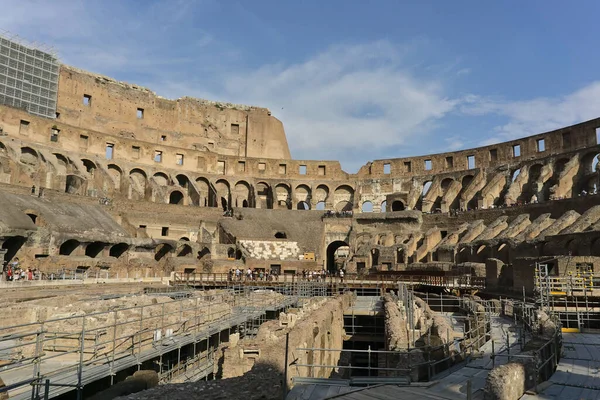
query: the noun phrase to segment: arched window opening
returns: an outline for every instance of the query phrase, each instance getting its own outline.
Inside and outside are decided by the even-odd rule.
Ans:
[[[381,207],[380,209],[382,213],[388,212],[387,211],[387,201],[385,200],[381,203]]]
[[[316,205],[316,210],[323,211],[325,210],[325,202],[323,201],[319,201]]]
[[[287,239],[287,236],[285,232],[280,231],[276,233],[275,234],[275,238],[282,239]]]
[[[362,206],[362,212],[367,213],[373,212],[373,206],[372,202],[368,201],[365,201]]]

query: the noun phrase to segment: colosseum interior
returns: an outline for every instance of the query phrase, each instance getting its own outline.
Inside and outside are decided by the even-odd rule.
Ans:
[[[561,380],[562,357],[571,362],[575,356],[561,343],[600,343],[591,332],[599,327],[597,291],[593,273],[600,269],[599,118],[509,142],[454,152],[366,162],[355,175],[345,172],[336,160],[292,160],[283,124],[265,108],[186,98],[167,100],[142,87],[64,65],[43,52],[0,39],[0,240],[5,268],[1,285],[6,310],[0,330],[0,398],[111,398],[141,391],[126,398],[188,398],[204,394],[211,398],[283,398],[323,399],[346,393],[349,399],[367,398],[369,390],[395,390],[394,398],[543,398],[544,391],[574,388]],[[44,58],[43,79],[27,80],[26,67],[37,68]],[[594,380],[586,389],[600,394],[600,380]],[[16,51],[24,55],[20,63],[12,60]]]

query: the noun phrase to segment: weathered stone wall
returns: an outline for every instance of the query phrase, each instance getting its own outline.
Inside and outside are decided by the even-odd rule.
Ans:
[[[350,304],[353,294],[348,293],[332,299],[313,300],[301,309],[282,316],[279,321],[270,321],[261,325],[258,335],[255,339],[245,339],[225,349],[223,367],[223,378],[230,378],[243,375],[247,373],[251,376],[253,369],[261,365],[268,365],[274,368],[278,373],[282,373],[284,368],[285,346],[285,335],[289,332],[289,353],[290,361],[297,360],[296,364],[337,365],[340,354],[332,351],[300,351],[296,348],[342,349],[344,333],[343,326],[343,312]],[[332,369],[324,368],[304,367],[288,368],[288,386],[294,376],[329,377]]]

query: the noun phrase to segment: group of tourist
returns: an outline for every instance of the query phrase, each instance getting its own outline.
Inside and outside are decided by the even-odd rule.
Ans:
[[[253,269],[249,268],[244,271],[239,268],[234,269],[230,269],[228,273],[228,281],[240,281],[244,280],[249,281],[274,281],[278,280],[278,275],[276,271],[270,270],[258,269]]]
[[[279,273],[273,270],[255,269],[249,268],[245,271],[239,268],[231,269],[228,271],[228,281],[279,281]],[[309,271],[303,270],[294,275],[300,280],[322,282],[328,277],[332,276],[336,276],[343,280],[345,272],[342,268],[334,275],[324,269],[319,271]]]
[[[6,263],[3,267],[2,274],[2,281],[6,282],[30,280],[38,279],[39,275],[37,269],[25,268],[21,267],[20,263],[18,258],[14,258],[10,263]]]
[[[332,217],[339,218],[348,218],[353,216],[353,211],[336,211],[328,210],[324,213],[323,218],[334,218]]]

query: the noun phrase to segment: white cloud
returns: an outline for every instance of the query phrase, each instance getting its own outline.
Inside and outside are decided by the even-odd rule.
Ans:
[[[502,116],[507,119],[506,123],[494,127],[494,136],[481,142],[482,146],[545,132],[598,117],[600,113],[600,82],[593,82],[565,96],[550,98],[537,98],[520,101],[506,101],[476,96],[466,96],[460,110],[467,115],[481,115],[494,114]]]
[[[200,90],[195,93],[201,96],[267,106],[283,121],[294,158],[339,160],[351,170],[355,170],[371,158],[377,158],[387,147],[400,145],[408,141],[418,142],[419,136],[431,131],[434,121],[442,117],[456,106],[457,101],[445,96],[443,83],[416,78],[403,63],[406,49],[398,48],[385,41],[359,45],[335,46],[316,56],[296,64],[267,65],[255,71],[236,71],[223,76],[224,88],[213,94]],[[362,155],[360,160],[348,158],[359,151]]]

